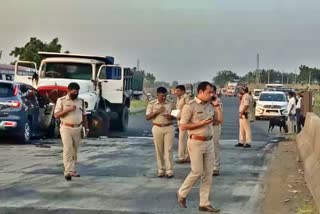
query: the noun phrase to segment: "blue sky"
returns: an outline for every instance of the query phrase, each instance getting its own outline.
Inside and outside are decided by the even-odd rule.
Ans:
[[[49,41],[55,37],[59,38],[64,50],[69,50],[75,53],[83,53],[115,56],[117,62],[127,66],[135,66],[137,59],[141,60],[141,66],[148,72],[154,73],[158,79],[168,81],[177,80],[181,83],[202,80],[210,80],[220,70],[229,69],[242,75],[250,70],[254,70],[256,66],[256,55],[259,51],[261,60],[260,64],[262,68],[274,68],[289,72],[296,70],[302,63],[314,67],[320,67],[320,1],[310,0],[249,0],[233,1],[201,0],[197,1],[191,0],[72,0],[65,1],[61,0],[1,0],[0,17],[0,48],[3,52],[2,62],[9,62],[14,60],[7,55],[16,46],[23,46],[31,36],[35,36],[45,41]]]

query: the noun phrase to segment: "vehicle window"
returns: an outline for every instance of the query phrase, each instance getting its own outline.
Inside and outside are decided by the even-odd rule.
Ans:
[[[116,80],[121,80],[122,77],[121,72],[121,68],[119,67],[104,67],[101,71],[99,77],[99,79]]]
[[[259,96],[260,92],[261,91],[257,91],[253,94],[256,96]]]
[[[14,95],[14,85],[9,83],[0,83],[0,97],[13,97]]]
[[[55,62],[51,63],[52,62],[44,64],[43,69],[41,73],[41,77],[44,78],[57,78],[87,80],[91,80],[92,78],[92,65],[90,64],[76,63],[57,63]]]
[[[264,94],[260,94],[260,96],[259,100],[262,101],[272,101],[285,102],[286,100],[286,98],[284,94],[276,94],[262,93]]]

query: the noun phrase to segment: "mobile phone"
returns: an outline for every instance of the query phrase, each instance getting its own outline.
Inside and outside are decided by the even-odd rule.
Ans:
[[[214,97],[213,95],[211,100],[214,101],[218,98],[214,95]]]

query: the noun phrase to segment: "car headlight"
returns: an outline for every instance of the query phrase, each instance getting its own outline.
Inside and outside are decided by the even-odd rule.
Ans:
[[[263,105],[259,103],[258,104],[257,102],[256,107],[263,108]]]

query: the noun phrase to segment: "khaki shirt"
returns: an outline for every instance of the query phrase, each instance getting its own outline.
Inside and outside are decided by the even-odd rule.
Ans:
[[[180,119],[181,117],[181,112],[183,108],[183,106],[189,102],[190,101],[188,95],[186,94],[182,95],[181,97],[177,97],[176,109],[180,110],[178,114],[177,119]]]
[[[66,96],[59,98],[57,101],[54,113],[60,112],[63,111],[64,107],[68,107],[74,105],[76,105],[76,109],[75,110],[68,113],[65,116],[61,117],[61,121],[65,123],[74,124],[78,124],[82,123],[83,115],[86,115],[86,111],[84,103],[84,100],[80,98],[73,100],[67,95]]]
[[[215,117],[214,116],[214,109],[213,105],[209,102],[205,103],[196,97],[195,99],[191,101],[183,107],[182,113],[181,116],[180,124],[197,123],[204,120]],[[211,137],[213,132],[213,124],[209,124],[192,130],[188,130],[188,134],[190,135],[192,134],[200,136]]]
[[[167,100],[162,105],[158,100],[154,100],[150,102],[149,103],[146,110],[146,115],[148,115],[158,110],[163,106],[164,106],[166,110],[152,119],[153,123],[164,125],[167,124],[172,123],[172,120],[169,120],[162,115],[167,114],[171,114],[172,109],[173,111],[173,106],[172,102],[171,102]]]
[[[245,106],[249,106],[250,108],[251,96],[247,93],[243,95],[241,101],[240,100],[239,112],[242,112]],[[249,112],[249,107],[248,110],[245,112]]]

